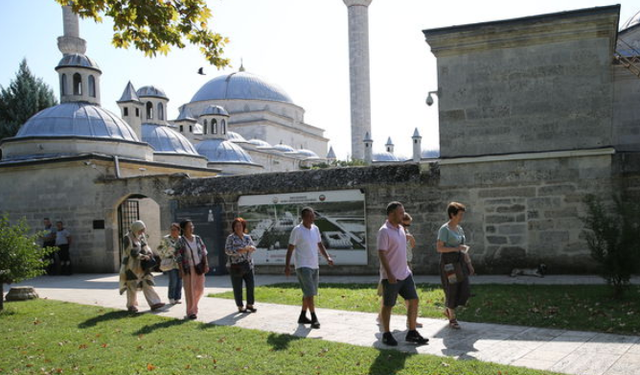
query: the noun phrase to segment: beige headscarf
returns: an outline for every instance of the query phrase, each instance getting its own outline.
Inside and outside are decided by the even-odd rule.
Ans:
[[[146,227],[143,221],[139,220],[134,222],[133,222],[130,227],[131,232],[133,235],[137,235],[141,230],[146,228]]]

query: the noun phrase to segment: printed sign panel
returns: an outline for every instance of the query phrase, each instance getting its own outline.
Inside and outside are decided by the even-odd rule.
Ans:
[[[300,211],[307,206],[312,207],[316,213],[315,225],[320,229],[323,244],[333,258],[336,265],[367,265],[366,232],[364,194],[359,190],[338,190],[336,191],[306,192],[297,193],[241,196],[238,202],[240,216],[247,220],[249,232],[258,250],[252,255],[256,265],[284,265],[291,230],[300,223]],[[326,264],[325,258],[319,255],[321,264]]]

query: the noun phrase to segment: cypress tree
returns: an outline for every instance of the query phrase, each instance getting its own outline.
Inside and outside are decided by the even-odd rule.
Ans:
[[[10,82],[9,86],[5,88],[0,85],[0,139],[14,136],[22,125],[31,117],[38,112],[42,110],[57,104],[53,91],[41,78],[36,78],[29,70],[26,59],[23,59],[20,64],[19,69],[14,80]]]

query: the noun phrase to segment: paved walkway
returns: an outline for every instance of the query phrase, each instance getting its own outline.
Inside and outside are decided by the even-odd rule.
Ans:
[[[423,336],[430,338],[429,345],[417,347],[404,344],[405,316],[392,316],[391,326],[400,344],[396,349],[408,352],[486,361],[570,374],[591,375],[619,375],[640,374],[640,337],[589,332],[584,332],[478,323],[461,322],[463,329],[456,331],[448,329],[446,320],[419,318],[424,327],[420,330]],[[298,306],[257,303],[258,312],[254,314],[238,314],[233,300],[210,298],[202,298],[198,321],[220,325],[230,325],[279,333],[378,348],[387,348],[379,342],[381,334],[375,322],[376,314],[323,309],[316,309],[322,325],[321,329],[313,330],[296,322],[300,310]],[[117,293],[118,278],[115,274],[94,275],[40,277],[17,285],[33,285],[41,297],[78,303],[124,309],[126,298]],[[502,276],[476,276],[472,283],[561,284],[602,284],[601,278],[593,276],[548,276],[542,279],[525,277],[513,278]],[[207,279],[206,293],[231,290],[228,276],[214,276]],[[377,282],[377,276],[359,276],[353,277],[323,276],[321,282]],[[184,318],[184,305],[175,305],[154,313],[163,317]],[[257,285],[263,285],[285,281],[284,276],[257,275]],[[163,298],[167,292],[167,278],[159,275],[156,279],[158,292]],[[432,276],[417,276],[416,282],[439,283],[439,278]],[[145,311],[144,297],[140,296],[141,311]]]

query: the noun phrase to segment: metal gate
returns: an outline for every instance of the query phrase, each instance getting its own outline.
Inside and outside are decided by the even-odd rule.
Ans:
[[[128,232],[131,225],[135,221],[139,220],[140,216],[139,209],[139,200],[125,200],[118,208],[118,218],[119,250],[119,259],[122,259],[122,255],[124,250],[124,242],[123,244],[124,235]]]

